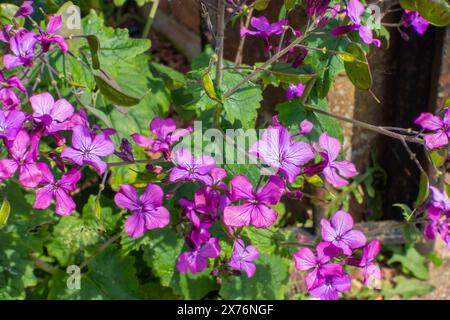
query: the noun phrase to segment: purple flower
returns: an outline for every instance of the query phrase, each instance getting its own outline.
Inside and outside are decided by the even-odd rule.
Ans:
[[[349,259],[349,264],[355,266],[363,268],[364,284],[370,288],[375,288],[379,289],[381,286],[381,271],[378,265],[374,262],[376,257],[380,251],[380,240],[372,240],[367,246],[363,248],[361,258],[357,259]]]
[[[33,188],[39,185],[42,177],[42,174],[36,163],[37,159],[39,139],[39,135],[33,135],[30,137],[25,129],[21,129],[17,134],[15,140],[11,141],[6,141],[5,144],[8,147],[10,158],[0,159],[0,180],[11,178],[18,169],[19,171],[19,180],[24,187]]]
[[[322,300],[339,300],[339,293],[348,291],[351,287],[351,280],[349,276],[343,272],[336,272],[333,270],[325,274],[319,279],[314,287],[309,290],[309,293],[315,297],[319,298]]]
[[[430,187],[431,192],[432,190],[430,205],[431,205],[436,208],[439,209],[445,213],[450,213],[450,200],[446,193],[441,191],[435,187],[431,186]]]
[[[170,212],[164,207],[162,207],[163,191],[160,187],[154,184],[148,184],[143,194],[139,196],[135,188],[130,185],[122,185],[119,190],[114,199],[117,206],[122,209],[129,209],[133,214],[125,221],[125,231],[132,237],[139,237],[144,234],[145,230],[149,230],[157,228],[162,228],[168,225],[170,218]]]
[[[120,151],[115,153],[116,156],[123,160],[127,162],[134,162],[135,160],[133,152],[132,145],[127,139],[124,138],[121,140]]]
[[[292,183],[300,172],[300,166],[315,158],[312,148],[305,142],[293,142],[288,130],[282,126],[278,125],[274,127],[266,129],[262,135],[262,139],[258,141],[250,148],[249,153],[257,155],[269,166],[278,169],[284,174],[288,181]]]
[[[9,42],[11,50],[13,54],[5,54],[3,57],[3,63],[5,68],[10,69],[22,65],[26,67],[32,66],[33,62],[33,58],[35,57],[34,50],[37,41],[35,33],[26,31],[20,30],[11,38]]]
[[[53,97],[47,92],[46,92],[29,97],[30,103],[34,112],[33,117],[37,123],[42,123],[46,129],[46,133],[50,134],[55,133],[59,131],[68,129],[68,121],[72,116],[74,112],[74,107],[65,99],[60,99],[55,102]]]
[[[39,28],[40,35],[35,38],[41,43],[43,53],[48,52],[52,43],[55,43],[65,54],[69,49],[68,45],[64,39],[61,35],[54,34],[62,27],[62,20],[61,16],[53,15],[49,17],[49,22],[47,26],[47,32]]]
[[[107,165],[100,157],[111,155],[114,151],[114,145],[107,135],[103,134],[97,134],[91,133],[87,127],[81,126],[77,126],[73,129],[72,142],[72,147],[68,147],[63,150],[61,156],[70,160],[76,164],[79,165],[86,163],[94,167],[99,174],[103,174],[107,167]]]
[[[220,254],[220,247],[219,242],[217,238],[211,238],[202,245],[191,251],[184,252],[178,257],[177,266],[177,271],[184,273],[190,272],[194,274],[204,271],[207,267],[209,258],[217,258]]]
[[[214,218],[215,218],[220,198],[215,196],[212,192],[214,190],[204,187],[202,187],[196,191],[194,197],[194,201],[190,201],[185,198],[180,198],[180,204],[184,209],[186,215],[190,221],[193,226],[198,229],[205,228],[209,228]]]
[[[358,172],[355,167],[354,164],[349,161],[338,161],[336,160],[338,156],[341,149],[341,145],[339,140],[331,137],[326,133],[322,133],[319,138],[318,146],[324,151],[320,151],[314,144],[314,146],[317,152],[324,158],[323,169],[323,173],[327,182],[331,184],[333,187],[338,188],[347,185],[349,182],[341,177],[350,178],[356,176]]]
[[[15,139],[24,122],[26,118],[26,114],[19,111],[13,110],[8,112],[0,111],[0,137],[11,141]]]
[[[146,151],[149,151],[153,153],[162,152],[170,152],[170,146],[174,145],[178,141],[185,136],[189,135],[192,131],[192,128],[182,129],[177,130],[175,121],[171,118],[163,119],[156,117],[151,121],[150,126],[150,132],[157,136],[155,139],[146,137],[136,133],[131,136],[134,141],[140,146],[146,148]]]
[[[430,149],[436,149],[448,145],[449,141],[450,133],[450,109],[447,109],[442,119],[430,113],[422,113],[414,122],[419,125],[423,128],[433,132],[424,136],[426,137],[424,138],[426,146]]]
[[[209,174],[212,169],[216,166],[215,161],[212,157],[208,156],[193,157],[189,150],[183,147],[184,148],[179,148],[174,152],[174,156],[172,158],[176,166],[171,170],[169,178],[170,182],[174,182],[184,180],[192,181],[193,180],[197,180],[209,185],[212,183],[212,179]]]
[[[15,13],[14,18],[26,17],[30,16],[33,12],[33,1],[23,1],[22,5],[21,6],[17,12]]]
[[[72,169],[68,172],[62,175],[62,177],[56,182],[47,164],[43,163],[39,163],[38,166],[42,174],[41,184],[46,185],[36,190],[36,199],[33,208],[38,209],[45,209],[50,206],[53,198],[55,198],[56,208],[56,213],[60,215],[69,215],[76,209],[76,205],[69,193],[74,191],[78,182],[81,178],[81,172],[77,169]]]
[[[251,30],[244,27],[241,28],[240,33],[241,37],[247,35],[256,36],[260,36],[265,38],[269,38],[273,35],[281,35],[283,32],[285,26],[287,26],[287,20],[283,19],[277,22],[270,24],[266,17],[262,16],[263,17],[253,17],[250,22],[250,24],[255,30]]]
[[[323,16],[326,12],[330,3],[330,0],[306,0],[305,7],[306,5],[306,12],[309,17],[318,17]]]
[[[300,131],[299,133],[303,135],[305,134],[309,134],[312,130],[314,126],[312,125],[314,124],[307,120],[303,120],[300,124],[299,127]]]
[[[406,28],[408,28],[412,27],[418,34],[423,35],[426,31],[430,23],[425,20],[425,19],[421,17],[417,11],[415,11],[405,10],[401,22]]]
[[[297,97],[301,97],[303,94],[305,87],[302,83],[295,85],[293,84],[289,85],[288,89],[286,92],[286,97],[288,100],[292,100],[296,98]]]
[[[335,27],[332,31],[333,36],[339,36],[347,33],[353,31],[358,30],[360,38],[364,43],[368,44],[372,44],[378,47],[382,46],[380,40],[373,38],[373,34],[371,29],[365,26],[361,25],[361,17],[365,10],[364,7],[359,0],[349,0],[346,10],[348,17],[352,23],[351,25],[341,26]]]
[[[252,185],[246,176],[238,175],[232,179],[231,184],[232,189],[231,200],[234,201],[243,200],[244,204],[225,207],[223,215],[224,223],[230,227],[240,227],[249,225],[253,225],[257,228],[264,228],[273,225],[276,220],[278,215],[276,211],[269,206],[278,203],[284,191],[285,185],[283,180],[275,175],[271,177],[266,185],[254,192]]]
[[[253,276],[256,270],[256,265],[252,262],[259,257],[259,252],[255,246],[245,246],[244,240],[238,239],[234,241],[233,249],[233,253],[229,263],[230,267],[236,270],[243,270],[247,275],[250,279]]]
[[[294,260],[297,270],[303,271],[312,270],[307,275],[305,279],[308,291],[316,284],[318,279],[322,276],[327,274],[330,272],[336,272],[338,273],[344,271],[341,265],[329,263],[332,258],[337,254],[337,249],[326,242],[322,242],[316,247],[317,255],[316,255],[308,248],[303,248],[298,251],[294,254]]]
[[[20,105],[20,100],[12,89],[13,88],[17,88],[26,94],[26,90],[18,77],[13,75],[7,79],[4,76],[3,72],[0,69],[0,100],[2,104],[4,109],[9,110],[15,109]]]
[[[352,254],[352,250],[356,249],[365,245],[366,241],[364,234],[360,231],[356,230],[352,230],[354,222],[352,217],[349,213],[342,211],[337,211],[333,216],[330,221],[323,219],[321,220],[322,232],[322,240],[330,243],[336,247],[342,249],[343,253],[348,256]]]

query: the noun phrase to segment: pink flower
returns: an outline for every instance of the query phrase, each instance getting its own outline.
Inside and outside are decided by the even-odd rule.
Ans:
[[[293,142],[288,130],[282,126],[276,126],[265,130],[262,136],[262,139],[258,141],[250,148],[249,152],[252,154],[258,155],[267,165],[278,170],[284,174],[288,181],[292,183],[300,172],[300,166],[315,158],[312,148],[305,142]]]
[[[26,114],[19,111],[13,110],[8,112],[0,111],[0,137],[10,141],[14,140],[26,119]]]
[[[156,135],[156,139],[146,137],[136,133],[131,136],[134,141],[140,146],[146,148],[146,150],[154,153],[161,152],[170,152],[170,147],[180,140],[183,137],[188,135],[192,132],[192,128],[182,129],[177,130],[175,121],[171,118],[163,119],[156,117],[150,122],[150,132]]]
[[[42,177],[42,173],[36,163],[37,159],[39,139],[39,135],[32,135],[31,139],[25,129],[21,129],[18,133],[14,141],[5,141],[6,146],[8,147],[10,158],[0,159],[0,180],[11,178],[18,169],[19,171],[19,180],[24,187],[33,188],[39,185]]]
[[[26,94],[26,90],[17,76],[10,76],[7,80],[4,76],[3,72],[0,69],[0,100],[2,104],[4,109],[9,110],[16,109],[20,104],[20,100],[16,94],[12,89],[17,88]]]
[[[53,42],[65,53],[69,50],[68,44],[67,44],[62,36],[55,33],[62,27],[62,20],[61,16],[53,15],[49,17],[49,22],[47,26],[47,31],[42,30],[42,28],[39,28],[40,35],[35,38],[41,43],[43,53],[44,52],[48,52],[50,47]]]
[[[339,140],[331,137],[326,133],[322,133],[319,138],[318,146],[324,151],[320,151],[315,145],[315,148],[324,159],[324,164],[323,173],[327,182],[331,184],[333,187],[338,188],[348,184],[348,181],[341,177],[350,178],[356,176],[358,172],[355,167],[354,164],[349,161],[338,161],[336,160],[338,156],[341,149],[341,145]]]
[[[323,300],[339,300],[339,293],[348,291],[351,287],[351,280],[349,276],[342,271],[337,273],[334,269],[333,271],[328,272],[322,277],[318,280],[314,287],[309,290],[310,294]]]
[[[115,196],[114,200],[118,208],[130,210],[132,214],[125,223],[125,231],[132,237],[139,237],[144,234],[145,230],[149,230],[157,228],[162,228],[168,225],[170,218],[170,213],[166,208],[162,206],[163,190],[158,186],[154,184],[148,184],[143,194],[139,196],[135,188],[130,185],[122,185]]]
[[[15,13],[14,18],[26,17],[30,16],[33,12],[33,1],[23,1],[22,5],[21,6],[17,12]]]
[[[248,178],[242,175],[237,175],[232,179],[231,184],[232,188],[231,199],[233,201],[243,200],[244,203],[240,205],[230,205],[225,207],[223,217],[225,224],[230,227],[239,227],[252,225],[258,228],[264,228],[273,225],[277,218],[277,212],[268,206],[278,203],[284,191],[285,185],[282,179],[276,176],[271,177],[266,185],[254,192],[253,187]]]
[[[435,149],[440,148],[449,144],[450,130],[450,109],[447,109],[442,119],[430,113],[422,113],[414,122],[419,125],[423,128],[427,130],[432,131],[432,133],[426,134],[424,139],[426,146],[430,149]]]
[[[290,84],[287,91],[286,92],[286,97],[288,100],[292,100],[294,99],[302,96],[305,89],[305,87],[302,83],[295,85],[294,84]]]
[[[374,262],[376,257],[380,251],[380,240],[372,240],[367,246],[362,249],[362,255],[360,259],[350,259],[349,264],[363,268],[364,284],[370,288],[381,288],[381,271],[378,265]]]
[[[70,160],[76,164],[79,165],[86,163],[94,167],[99,174],[103,174],[107,167],[107,165],[100,157],[108,156],[114,153],[114,145],[107,135],[103,134],[97,134],[91,133],[87,127],[81,126],[77,126],[73,129],[72,142],[72,147],[68,147],[63,150],[61,156]]]
[[[56,213],[60,215],[69,215],[76,209],[76,205],[70,195],[70,193],[74,191],[78,182],[81,178],[81,172],[77,169],[73,169],[66,173],[56,182],[47,164],[43,163],[39,163],[38,166],[42,174],[41,184],[46,185],[37,190],[36,195],[36,199],[33,208],[38,209],[45,209],[50,206],[53,198],[55,198],[56,206]]]
[[[10,69],[22,65],[26,67],[32,66],[34,57],[35,57],[34,50],[35,46],[37,42],[35,33],[26,31],[27,30],[21,29],[9,40],[10,48],[13,54],[5,54],[3,57],[3,63],[5,68]]]
[[[256,270],[256,265],[252,262],[259,257],[259,252],[255,246],[245,246],[244,240],[238,239],[234,241],[233,249],[233,253],[229,263],[230,267],[236,270],[240,270],[244,271],[249,278],[253,277]]]
[[[177,263],[177,270],[183,273],[190,272],[194,274],[204,271],[207,267],[209,258],[217,258],[220,254],[220,247],[219,242],[217,238],[211,238],[202,245],[192,251],[184,252],[179,256]]]
[[[44,92],[30,97],[30,103],[34,112],[33,117],[38,123],[42,123],[46,129],[46,133],[50,134],[55,133],[59,131],[68,129],[68,121],[72,116],[74,112],[74,107],[65,99],[60,99],[55,102],[52,96],[48,92]]]
[[[316,255],[308,248],[303,248],[298,251],[294,255],[294,259],[297,270],[304,271],[311,270],[307,275],[305,279],[306,285],[308,290],[312,288],[316,284],[318,279],[322,276],[326,275],[330,272],[342,272],[343,270],[341,265],[329,263],[332,258],[338,253],[335,247],[326,242],[322,242],[316,247],[317,255]]]
[[[300,131],[299,133],[303,135],[305,134],[309,134],[312,130],[314,126],[313,125],[310,121],[306,120],[304,120],[300,123],[299,127]]]
[[[250,24],[255,30],[251,30],[244,27],[240,30],[241,36],[249,35],[254,36],[259,36],[267,38],[273,35],[282,35],[284,26],[287,26],[287,20],[283,19],[278,22],[270,24],[266,17],[262,16],[263,17],[254,17],[250,19]]]
[[[170,182],[175,182],[183,180],[191,181],[196,180],[200,181],[208,185],[212,184],[212,179],[209,174],[214,167],[216,166],[215,161],[212,157],[208,156],[193,157],[189,150],[183,147],[184,148],[178,148],[174,153],[172,159],[176,166],[171,170],[169,178]]]
[[[353,220],[352,216],[348,213],[343,211],[337,211],[333,216],[330,221],[323,219],[321,220],[322,232],[322,240],[331,244],[338,248],[342,249],[343,253],[349,256],[352,254],[352,250],[359,248],[365,245],[366,241],[366,238],[362,232],[357,230],[352,230],[353,226]]]

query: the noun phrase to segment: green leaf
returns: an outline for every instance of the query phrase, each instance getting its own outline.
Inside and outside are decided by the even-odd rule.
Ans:
[[[297,84],[301,83],[306,84],[316,75],[312,74],[306,74],[304,70],[298,68],[294,68],[289,65],[282,63],[276,63],[266,72],[277,78],[280,82],[290,84]]]
[[[440,149],[436,150],[431,150],[430,152],[430,156],[433,163],[436,168],[439,168],[443,166],[447,160],[448,156],[448,151],[444,149]]]
[[[74,299],[91,300],[96,299],[119,300],[130,300],[143,299],[143,294],[139,285],[134,266],[135,260],[131,255],[123,256],[113,244],[91,261],[88,267],[88,273],[81,275],[80,289],[69,289],[67,285],[67,281],[70,275],[60,270],[54,275],[49,284],[50,289],[48,299]]]
[[[275,300],[286,299],[289,284],[288,280],[289,276],[289,264],[288,260],[276,255],[266,255],[262,254],[258,259],[254,261],[256,266],[256,271],[253,277],[249,279],[246,275],[236,276],[230,276],[223,279],[221,288],[219,293],[224,299],[237,300],[235,299],[256,300],[274,299]]]
[[[89,46],[91,52],[92,64],[93,69],[97,70],[100,69],[99,50],[100,52],[100,43],[96,35],[89,35],[85,37],[87,39]]]
[[[0,26],[10,25],[14,25],[13,18],[19,7],[13,4],[7,3],[3,3],[1,4],[0,5]],[[15,19],[16,25],[20,27],[24,25],[25,20],[22,16],[21,18]]]
[[[436,26],[440,26],[444,27],[450,24],[450,6],[447,0],[417,0],[417,7],[420,15],[426,20],[432,24]]]
[[[353,84],[358,88],[362,90],[369,90],[372,85],[372,77],[365,53],[359,45],[355,43],[350,43],[347,48],[346,52],[354,56],[357,60],[351,62],[345,61],[344,65],[347,75]]]
[[[388,262],[389,264],[397,262],[401,264],[406,270],[412,273],[415,277],[419,279],[424,280],[428,279],[429,274],[428,273],[428,268],[426,263],[426,259],[411,245],[407,245],[404,253],[395,252]]]
[[[2,229],[6,224],[8,220],[10,214],[11,208],[11,206],[8,200],[5,198],[3,201],[3,202],[0,209],[0,229]]]
[[[400,203],[396,203],[398,204],[393,204],[394,207],[398,207],[401,208],[405,221],[410,221],[410,220],[412,217],[412,211],[409,207],[408,205]]]
[[[427,200],[429,193],[429,180],[427,174],[423,173],[421,173],[419,185],[419,191],[415,204],[416,208],[417,207],[421,205]]]
[[[436,252],[433,251],[428,254],[428,259],[432,262],[435,267],[441,267],[444,261],[442,257]]]
[[[203,87],[209,98],[213,99],[217,99],[217,97],[214,86],[213,82],[211,79],[210,74],[209,72],[205,72],[202,77],[202,81]]]
[[[265,10],[267,8],[270,1],[271,0],[256,0],[254,4],[254,8],[259,11]]]
[[[417,11],[417,3],[416,5],[417,0],[400,0],[400,4],[402,7],[403,8],[408,10]]]
[[[425,282],[415,279],[411,279],[401,276],[396,276],[394,279],[396,283],[395,288],[389,287],[383,288],[382,292],[386,299],[390,299],[396,295],[400,296],[404,299],[410,299],[417,296],[421,296],[427,294],[433,290],[433,286]]]
[[[139,103],[140,99],[129,95],[123,92],[123,91],[115,80],[103,70],[99,70],[98,72],[94,72],[94,77],[98,87],[101,93],[113,103],[119,106],[128,107],[133,106]]]

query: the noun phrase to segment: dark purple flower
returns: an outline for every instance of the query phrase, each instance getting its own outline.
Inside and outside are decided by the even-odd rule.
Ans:
[[[348,256],[352,255],[352,250],[359,248],[365,245],[366,241],[366,238],[362,232],[357,230],[352,230],[353,226],[353,220],[352,216],[348,213],[343,211],[337,211],[333,216],[330,221],[323,219],[321,220],[322,232],[322,240],[331,244],[338,248],[342,249],[343,253]]]
[[[405,10],[401,21],[402,25],[408,28],[412,27],[417,33],[421,35],[425,34],[426,31],[430,23],[425,20],[425,19],[421,17],[417,11],[415,11]]]
[[[305,4],[306,10],[306,12],[309,17],[319,17],[323,16],[326,12],[329,6],[330,2],[330,0],[306,0]]]
[[[129,162],[134,162],[135,160],[133,153],[132,145],[127,139],[123,138],[121,141],[120,150],[119,152],[115,152],[115,155],[124,161]]]
[[[23,1],[22,5],[21,6],[17,12],[15,13],[14,18],[26,17],[30,16],[33,12],[33,1]]]
[[[125,223],[125,231],[132,237],[140,237],[147,230],[158,228],[162,228],[168,225],[170,218],[170,213],[166,208],[162,206],[163,190],[158,185],[152,184],[148,184],[143,194],[139,196],[135,188],[130,185],[122,185],[114,198],[116,205],[120,208],[130,210],[132,214]]]
[[[249,278],[253,277],[256,270],[256,265],[252,262],[259,257],[259,252],[255,246],[246,246],[243,240],[239,239],[236,239],[233,246],[233,253],[229,263],[230,267],[236,270],[240,270],[244,271]]]

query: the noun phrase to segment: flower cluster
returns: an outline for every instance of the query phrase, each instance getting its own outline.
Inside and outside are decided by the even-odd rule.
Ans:
[[[430,222],[426,227],[424,231],[424,235],[431,240],[435,240],[438,233],[442,239],[446,244],[448,249],[450,250],[450,200],[445,192],[440,191],[434,187],[430,187],[431,193],[431,198],[427,208],[428,218]]]
[[[343,211],[337,211],[330,220],[322,219],[321,223],[322,229],[322,240],[315,248],[316,254],[310,248],[302,248],[294,254],[295,265],[299,271],[308,271],[305,279],[307,290],[313,296],[325,300],[337,300],[340,293],[349,291],[351,287],[351,279],[344,268],[345,264],[362,268],[364,276],[364,284],[371,288],[379,288],[381,284],[381,272],[379,266],[375,263],[375,259],[380,250],[380,241],[374,240],[366,246],[366,239],[363,233],[357,230],[353,230],[353,220],[350,214]],[[362,247],[362,252],[359,257],[354,254]]]

